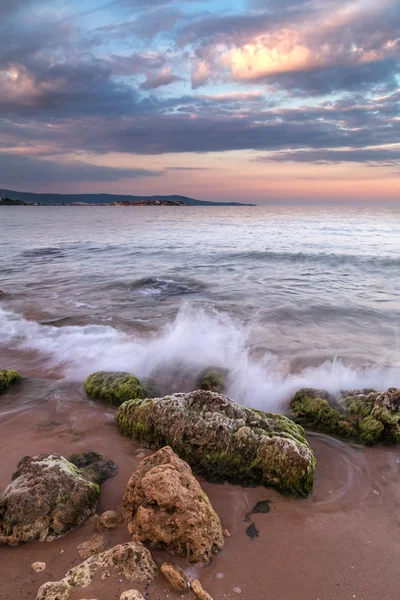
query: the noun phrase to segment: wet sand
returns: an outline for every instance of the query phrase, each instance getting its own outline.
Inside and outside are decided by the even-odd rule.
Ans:
[[[230,537],[225,540],[225,549],[207,566],[191,566],[184,560],[159,552],[153,552],[156,562],[166,559],[176,562],[192,575],[200,578],[205,589],[217,600],[398,600],[400,593],[400,579],[398,572],[400,509],[400,451],[395,448],[363,448],[343,443],[326,436],[310,434],[308,438],[317,455],[318,465],[314,490],[310,498],[302,501],[282,496],[270,489],[211,484],[200,480]],[[67,384],[58,380],[29,377],[0,399],[0,491],[6,487],[19,460],[26,455],[54,452],[67,456],[75,452],[94,450],[115,461],[119,467],[118,475],[103,484],[98,513],[108,509],[120,510],[122,495],[127,481],[141,459],[151,452],[119,434],[114,423],[114,409],[87,400],[80,384]],[[76,547],[94,533],[94,524],[90,521],[63,538],[51,543],[32,543],[17,547],[0,548],[0,600],[33,600],[41,584],[47,581],[60,579],[70,567],[82,562]],[[97,577],[88,588],[76,590],[71,599],[118,600],[122,591],[134,588],[145,591],[143,587],[126,581],[122,577],[112,576],[105,581]],[[148,600],[178,599],[182,595],[173,592],[160,576],[146,590]],[[106,534],[108,547],[130,540],[126,527],[123,523],[113,532]],[[246,521],[246,516],[258,501],[271,500],[271,511],[267,514],[254,514]],[[34,561],[44,561],[48,566],[43,573],[36,573],[30,568]],[[245,533],[251,523],[255,524],[260,536],[251,539]]]

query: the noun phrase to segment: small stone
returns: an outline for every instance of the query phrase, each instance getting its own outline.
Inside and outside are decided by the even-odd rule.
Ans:
[[[123,522],[122,516],[118,513],[112,510],[108,510],[103,513],[98,520],[97,525],[98,530],[102,531],[103,530],[112,530],[116,528],[119,524]]]
[[[106,543],[103,535],[94,535],[91,539],[82,543],[77,547],[79,553],[81,557],[85,559],[96,553],[103,551],[106,547]]]
[[[199,580],[195,580],[191,582],[191,588],[194,593],[199,600],[212,600],[211,596],[203,589],[201,584]]]
[[[178,566],[171,563],[165,562],[161,565],[160,570],[161,572],[173,588],[178,591],[187,591],[190,586],[190,579],[182,569]]]
[[[144,600],[144,598],[140,592],[136,590],[132,589],[133,590],[123,591],[120,597],[120,600]]]
[[[222,532],[224,537],[228,538],[232,536],[231,535],[228,529],[224,529]]]
[[[34,562],[31,566],[34,571],[39,573],[40,572],[44,571],[46,568],[46,563],[42,562]]]
[[[111,574],[109,570],[105,571],[101,576],[101,578],[104,582],[109,576],[110,578]]]

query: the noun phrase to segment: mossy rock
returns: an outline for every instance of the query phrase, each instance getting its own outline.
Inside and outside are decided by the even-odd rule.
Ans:
[[[310,389],[303,389],[297,392],[290,405],[293,417],[296,422],[310,429],[321,431],[340,437],[351,438],[370,445],[377,443],[392,444],[400,442],[400,389],[391,388],[384,392],[380,393],[373,390],[357,390],[343,392],[337,396],[330,395],[326,390]]]
[[[21,377],[17,371],[11,370],[0,370],[0,394],[5,393],[10,387],[14,383],[19,381]]]
[[[142,386],[138,378],[129,373],[123,372],[110,372],[100,371],[92,374],[88,377],[84,384],[85,391],[88,397],[95,400],[101,400],[111,405],[118,406],[127,400],[139,398],[144,398],[148,395],[146,390]]]
[[[220,393],[224,393],[226,390],[226,383],[225,379],[226,373],[221,371],[215,370],[204,373],[199,382],[199,389]]]
[[[203,475],[207,480],[221,482],[228,481],[234,484],[272,486],[283,492],[305,497],[312,489],[316,462],[314,455],[305,438],[304,430],[286,417],[242,407],[224,396],[215,392],[198,390],[187,394],[176,394],[162,398],[129,400],[120,406],[116,414],[119,431],[153,449],[171,446],[178,456],[189,463],[196,473]]]

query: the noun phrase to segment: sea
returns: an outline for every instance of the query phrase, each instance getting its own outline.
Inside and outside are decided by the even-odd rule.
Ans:
[[[301,387],[318,387],[333,392],[357,388],[383,389],[400,385],[400,208],[288,207],[166,207],[48,206],[44,207],[2,207],[0,211],[0,288],[4,293],[0,301],[0,368],[13,367],[26,374],[80,382],[95,370],[128,371],[138,376],[158,379],[163,393],[193,389],[200,374],[211,367],[226,369],[228,386],[227,395],[240,403],[265,410],[285,412],[294,393]]]

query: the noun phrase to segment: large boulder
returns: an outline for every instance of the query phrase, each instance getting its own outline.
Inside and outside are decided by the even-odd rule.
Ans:
[[[155,548],[165,549],[172,553],[187,557],[191,563],[209,562],[215,554],[223,548],[224,540],[220,521],[208,498],[193,475],[189,465],[179,458],[170,447],[165,447],[141,462],[129,481],[123,499],[123,514],[128,523],[128,529],[134,538]]]
[[[117,466],[111,461],[103,459],[100,455],[92,453],[81,455],[74,455],[70,460],[55,454],[43,454],[33,457],[25,457],[20,461],[9,485],[0,496],[0,544],[14,545],[35,540],[42,541],[51,541],[64,535],[69,531],[79,526],[89,517],[95,513],[100,491],[100,486],[103,481],[117,472]],[[73,462],[74,458],[83,467],[79,469]]]
[[[91,556],[82,563],[70,569],[63,579],[53,582],[47,582],[41,586],[35,600],[68,600],[74,589],[88,587],[98,571],[106,569],[113,569],[115,574],[122,575],[129,581],[148,583],[158,575],[158,569],[151,556],[150,552],[138,541],[134,541],[118,545],[104,552]]]
[[[187,394],[176,394],[162,398],[141,400],[131,400],[121,405],[116,414],[119,431],[123,434],[138,440],[149,447],[155,449],[168,445],[197,472],[211,481],[227,481],[236,484],[272,486],[283,492],[304,496],[312,490],[316,461],[314,455],[306,440],[303,429],[284,416],[242,407],[224,396],[214,392],[198,390]]]
[[[367,444],[383,443],[392,444],[400,442],[400,390],[396,388],[391,388],[382,393],[371,390],[355,390],[339,394],[335,396],[330,394],[326,390],[312,389],[303,389],[297,392],[290,405],[294,420],[308,428],[338,436],[356,439]]]
[[[148,395],[146,390],[142,386],[139,380],[132,374],[124,372],[108,372],[100,371],[92,374],[87,378],[84,384],[84,388],[87,395],[90,399],[100,400],[113,405],[118,406],[127,400],[137,398],[144,398]]]
[[[13,370],[9,370],[0,370],[0,395],[7,391],[12,384],[20,380],[20,376],[18,372]]]

